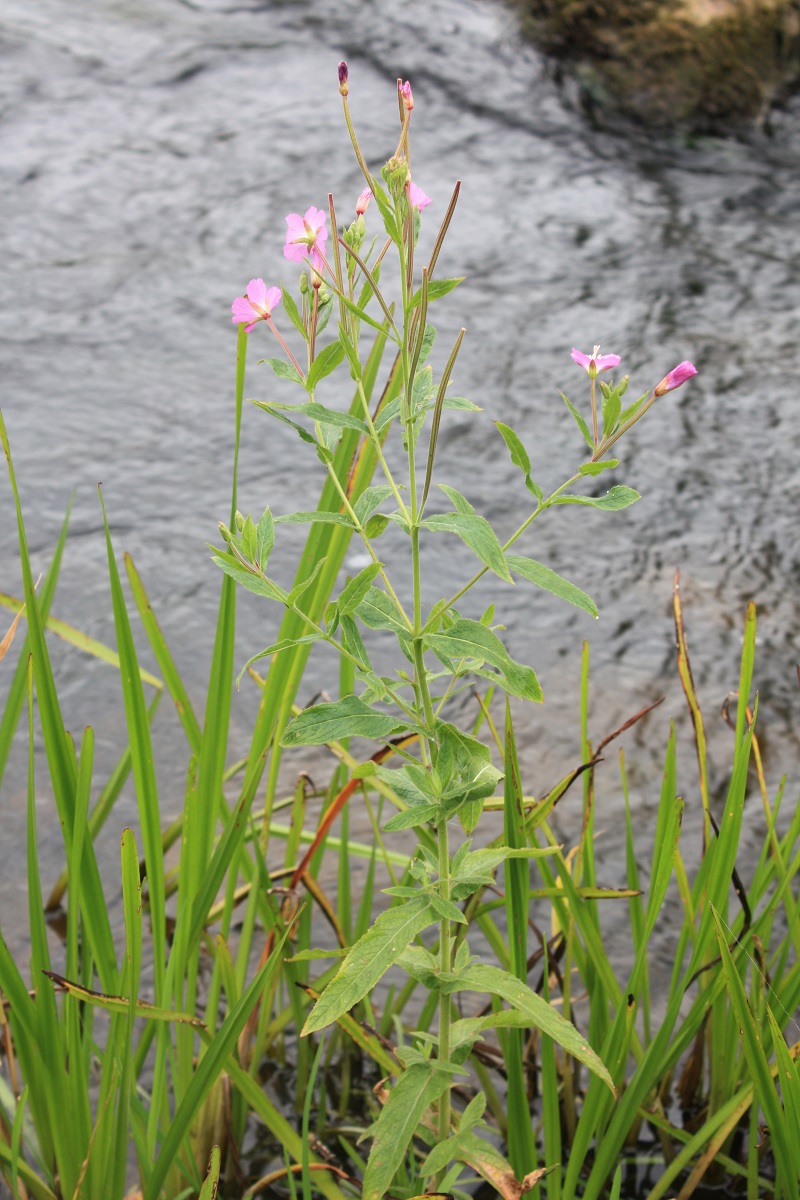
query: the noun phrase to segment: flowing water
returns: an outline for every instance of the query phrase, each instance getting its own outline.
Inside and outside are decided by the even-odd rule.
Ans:
[[[534,50],[520,42],[515,13],[495,2],[327,0],[259,4],[241,0],[5,1],[0,16],[0,169],[2,405],[12,444],[36,570],[46,567],[73,488],[71,533],[54,612],[94,636],[114,643],[97,484],[101,481],[117,551],[130,550],[199,712],[202,708],[220,580],[205,548],[229,510],[235,336],[228,307],[253,275],[292,284],[292,268],[282,256],[284,215],[336,197],[341,219],[349,219],[362,182],[345,134],[335,74],[339,58],[350,61],[352,109],[366,157],[377,168],[392,151],[397,132],[395,78],[409,77],[415,89],[413,175],[434,201],[424,215],[423,240],[437,227],[457,177],[464,186],[439,271],[467,279],[439,308],[439,370],[461,324],[468,328],[454,385],[486,410],[476,418],[445,414],[440,471],[507,535],[526,516],[528,496],[490,420],[507,421],[525,438],[540,483],[555,486],[579,463],[582,443],[558,393],[586,403],[586,377],[569,359],[570,346],[620,353],[638,395],[685,357],[700,369],[691,384],[664,397],[625,441],[616,480],[640,489],[643,500],[620,514],[568,507],[547,514],[519,547],[587,589],[601,608],[598,622],[523,583],[502,593],[498,610],[515,656],[536,666],[547,702],[517,714],[526,789],[538,793],[578,762],[579,643],[591,639],[594,741],[661,694],[667,702],[627,737],[634,805],[648,841],[670,717],[680,724],[685,850],[690,859],[700,828],[690,732],[675,667],[670,600],[678,566],[697,688],[706,712],[716,787],[724,789],[731,739],[718,710],[737,680],[744,607],[752,597],[759,604],[758,688],[767,775],[772,791],[786,769],[794,802],[797,768],[800,429],[793,413],[800,362],[798,111],[776,117],[769,136],[677,146],[593,130]],[[318,467],[282,427],[250,408],[245,412],[240,494],[241,509],[314,507],[322,482]],[[74,649],[53,647],[63,709],[74,733],[94,724],[100,780],[125,741],[116,673]],[[0,889],[4,934],[16,950],[24,944],[24,739],[21,735],[4,783]],[[179,726],[162,705],[155,745],[165,816],[179,812],[187,756]],[[599,806],[603,883],[622,882],[621,799],[613,760],[602,770]],[[240,595],[239,663],[273,639],[279,612]],[[44,879],[61,869],[61,848],[42,758],[38,783]],[[20,591],[10,490],[1,485],[0,590]],[[425,559],[430,599],[442,594],[442,552],[458,580],[473,566],[460,544],[447,540]],[[273,351],[263,325],[252,334],[248,395],[275,398],[276,381],[254,360]],[[136,817],[131,786],[100,846],[111,891],[115,887],[118,827]],[[246,750],[256,696],[246,685],[233,704],[233,751]],[[300,699],[336,685],[335,662],[320,654]],[[565,804],[558,828],[567,843],[576,833],[576,802]],[[283,537],[275,554],[288,579],[298,541]],[[759,845],[761,803],[755,795],[744,844]],[[488,586],[471,603],[476,613],[488,602]],[[386,536],[387,562],[403,547]]]

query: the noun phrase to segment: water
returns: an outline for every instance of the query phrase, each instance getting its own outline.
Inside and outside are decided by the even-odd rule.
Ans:
[[[580,459],[581,443],[557,392],[585,402],[585,377],[568,359],[571,345],[620,353],[638,395],[685,357],[698,365],[698,379],[662,399],[625,442],[617,480],[639,488],[644,499],[619,515],[568,508],[547,515],[520,548],[589,590],[602,610],[599,622],[523,584],[503,594],[501,610],[515,656],[534,665],[546,692],[546,706],[518,713],[525,788],[538,794],[578,762],[579,642],[591,639],[595,741],[660,694],[666,703],[628,738],[634,803],[644,831],[651,827],[669,718],[680,722],[685,846],[699,846],[698,800],[689,730],[675,668],[670,603],[674,568],[679,567],[696,684],[706,711],[716,787],[723,788],[732,738],[716,713],[737,680],[744,606],[759,602],[758,684],[767,773],[772,789],[783,769],[796,778],[799,549],[796,530],[800,430],[793,416],[800,349],[797,111],[776,119],[771,138],[668,147],[591,129],[532,48],[521,45],[513,12],[493,3],[421,0],[390,6],[351,0],[262,4],[152,0],[87,6],[75,0],[5,0],[0,21],[0,220],[4,245],[0,277],[3,401],[37,571],[47,565],[72,488],[76,490],[70,540],[54,612],[96,637],[114,643],[97,484],[101,481],[117,550],[132,553],[199,713],[202,709],[219,583],[205,544],[229,509],[234,345],[228,306],[252,275],[292,282],[282,251],[284,215],[336,195],[341,216],[351,212],[362,183],[348,152],[336,82],[336,61],[350,61],[352,109],[368,161],[378,167],[396,139],[395,77],[414,82],[414,177],[434,200],[424,224],[434,230],[459,176],[464,187],[439,271],[467,275],[467,282],[439,308],[439,370],[461,324],[469,331],[455,372],[456,389],[486,408],[479,420],[449,414],[441,441],[441,472],[505,533],[525,517],[527,495],[490,420],[503,419],[525,437],[539,482],[555,486]],[[252,409],[245,416],[240,508],[281,512],[315,505],[322,477],[285,430]],[[70,729],[96,726],[99,781],[124,744],[124,722],[115,672],[69,648],[53,645],[60,695]],[[24,738],[4,781],[0,889],[4,932],[14,950],[24,945]],[[155,744],[165,818],[180,810],[186,755],[179,726],[162,705]],[[620,801],[612,761],[598,784],[603,883],[621,882]],[[242,596],[239,662],[273,639],[279,613]],[[44,878],[52,879],[63,861],[42,758],[38,778]],[[1,589],[20,593],[9,488],[2,484]],[[136,820],[131,785],[100,845],[111,894],[117,885],[116,845],[121,822]],[[233,753],[246,750],[255,697],[245,686],[233,705]],[[335,690],[335,663],[320,655],[301,700],[320,686]],[[271,376],[252,367],[248,395],[277,396]],[[567,843],[577,834],[575,803],[565,802],[558,828]],[[425,558],[431,600],[440,593],[440,553]],[[455,579],[472,566],[459,545],[447,543]],[[288,578],[295,547],[283,539],[276,553]],[[261,326],[250,359],[273,351]],[[750,840],[758,845],[760,803],[755,796]]]

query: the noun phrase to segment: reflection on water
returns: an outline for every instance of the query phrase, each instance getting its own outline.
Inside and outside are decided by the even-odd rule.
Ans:
[[[579,459],[580,445],[558,389],[582,402],[585,378],[568,358],[571,345],[620,353],[638,395],[685,357],[701,372],[685,389],[665,396],[625,443],[617,479],[641,490],[642,502],[618,515],[567,508],[547,515],[521,548],[586,588],[601,606],[599,622],[520,583],[501,606],[516,656],[536,665],[548,702],[519,716],[526,787],[538,792],[577,762],[579,643],[591,639],[595,741],[659,693],[668,699],[629,740],[635,806],[647,815],[656,803],[668,719],[681,722],[687,838],[698,830],[691,746],[674,664],[670,601],[673,571],[679,565],[696,683],[706,707],[714,764],[722,786],[731,737],[715,713],[737,679],[744,605],[753,596],[760,604],[758,684],[770,782],[794,762],[800,555],[796,533],[800,431],[793,417],[800,342],[797,134],[791,112],[768,144],[709,143],[680,151],[593,132],[555,89],[535,52],[519,42],[513,14],[494,3],[429,0],[388,7],[356,0],[257,4],[160,0],[86,7],[75,0],[6,1],[0,20],[3,256],[0,277],[3,398],[37,571],[47,563],[71,490],[76,488],[71,540],[54,611],[93,635],[113,642],[96,484],[101,481],[118,552],[131,551],[200,712],[219,586],[205,544],[228,511],[234,341],[228,305],[253,275],[292,282],[282,249],[285,213],[323,204],[330,189],[344,220],[362,185],[346,143],[335,76],[338,58],[350,60],[352,108],[368,158],[377,167],[394,147],[396,75],[412,78],[415,97],[414,176],[433,198],[423,238],[442,216],[456,178],[464,178],[459,207],[440,266],[443,274],[467,274],[465,285],[441,305],[439,369],[461,323],[469,330],[456,371],[456,389],[485,408],[478,420],[450,413],[441,440],[441,472],[502,530],[511,531],[526,513],[527,496],[490,421],[501,418],[523,434],[541,484],[557,484]],[[315,504],[322,480],[283,428],[247,411],[239,507],[279,512]],[[124,725],[114,672],[74,651],[54,646],[63,707],[76,734],[89,721],[97,727],[98,780],[120,752]],[[2,903],[22,908],[23,739],[5,781],[6,822],[0,860]],[[160,713],[156,741],[166,814],[181,804],[186,755],[176,720]],[[599,796],[609,883],[618,879],[621,850],[614,828],[620,809],[612,755]],[[241,596],[240,660],[273,639],[278,613]],[[43,759],[39,772],[45,878],[61,867]],[[3,489],[2,588],[19,591],[8,489]],[[446,544],[454,574],[470,567],[459,544],[438,543],[425,559],[431,599],[441,594],[441,550]],[[234,751],[246,747],[255,698],[245,687],[234,705]],[[106,838],[110,881],[115,879],[118,822],[135,818],[130,788]],[[335,663],[320,655],[307,688],[335,687]],[[248,393],[261,399],[275,394],[272,376],[252,366]],[[286,535],[276,551],[288,575],[296,546]],[[252,358],[271,352],[263,326],[254,332]],[[561,833],[568,840],[575,812],[565,801]],[[386,536],[387,561],[402,548]]]

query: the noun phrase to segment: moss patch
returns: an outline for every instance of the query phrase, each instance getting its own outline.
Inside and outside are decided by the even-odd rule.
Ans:
[[[764,116],[771,105],[800,85],[800,0],[640,0],[639,4],[616,0],[520,0],[527,16],[526,29],[543,49],[570,63],[582,85],[595,104],[661,128],[706,133],[726,133]]]

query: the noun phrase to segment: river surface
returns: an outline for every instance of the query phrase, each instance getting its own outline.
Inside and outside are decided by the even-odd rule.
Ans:
[[[598,622],[523,583],[496,596],[514,657],[536,666],[547,701],[517,714],[526,791],[540,793],[579,761],[578,687],[581,640],[592,643],[591,728],[595,741],[659,695],[667,699],[625,742],[645,865],[670,718],[679,724],[686,857],[697,857],[700,823],[691,736],[675,666],[670,603],[674,570],[679,567],[695,680],[707,715],[715,789],[723,794],[732,739],[718,713],[736,683],[744,610],[750,598],[759,604],[758,684],[768,786],[788,770],[790,805],[797,793],[800,428],[796,415],[800,352],[800,195],[798,110],[776,117],[770,136],[678,146],[594,130],[533,49],[520,43],[515,13],[494,2],[238,2],[5,0],[0,15],[0,171],[2,403],[23,498],[34,569],[46,569],[71,492],[75,509],[54,614],[114,644],[97,482],[102,482],[117,553],[131,552],[198,710],[202,711],[220,580],[205,548],[229,510],[235,339],[229,305],[254,275],[297,283],[282,253],[285,214],[337,197],[339,214],[350,214],[362,183],[347,140],[336,82],[337,60],[350,61],[352,111],[368,161],[376,169],[392,151],[397,133],[395,78],[409,78],[415,88],[413,174],[434,201],[423,216],[423,244],[429,245],[457,178],[464,184],[439,273],[466,275],[466,283],[439,305],[438,371],[461,324],[467,328],[454,387],[486,410],[476,417],[445,414],[439,476],[455,485],[507,536],[526,516],[528,496],[490,420],[501,419],[521,432],[542,485],[554,487],[577,467],[582,444],[558,390],[586,405],[586,376],[569,360],[570,347],[619,353],[639,395],[684,358],[697,364],[698,378],[663,398],[625,441],[615,479],[641,490],[643,500],[620,514],[570,507],[546,514],[519,548],[586,588],[601,608]],[[322,483],[317,463],[285,429],[249,407],[244,416],[240,508],[314,508]],[[124,745],[124,719],[115,671],[54,640],[52,653],[69,728],[96,727],[98,784]],[[24,737],[20,735],[3,784],[0,895],[3,930],[13,949],[25,953]],[[621,802],[613,751],[599,778],[601,881],[622,882]],[[188,753],[167,701],[155,726],[164,819],[179,812]],[[43,757],[39,755],[37,789],[44,881],[59,871],[63,854]],[[239,664],[274,638],[278,611],[240,595]],[[460,543],[438,540],[425,561],[430,600],[473,567]],[[1,483],[0,590],[20,594],[11,490]],[[131,784],[100,843],[110,896],[118,895],[118,830],[136,817]],[[264,325],[252,334],[248,396],[287,398],[257,358],[274,350]],[[256,696],[246,684],[234,701],[231,758],[246,751]],[[323,654],[314,660],[301,700],[336,685],[335,664]],[[300,542],[283,535],[275,552],[281,578],[289,579]],[[579,830],[577,798],[564,803],[557,829],[568,844]],[[743,841],[757,853],[763,829],[756,793]],[[386,561],[395,562],[403,544],[386,536]],[[486,587],[467,609],[480,612],[495,590]],[[296,754],[286,777],[305,764]]]

